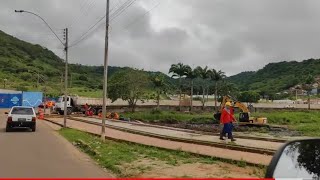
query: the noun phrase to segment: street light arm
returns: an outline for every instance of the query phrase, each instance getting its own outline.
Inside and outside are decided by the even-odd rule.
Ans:
[[[41,19],[47,26],[56,37],[61,43],[64,47],[65,45],[63,42],[53,30],[47,22],[40,16],[39,15],[32,12],[27,11],[23,10],[15,10],[16,13],[25,13],[23,12],[28,13],[34,15]]]

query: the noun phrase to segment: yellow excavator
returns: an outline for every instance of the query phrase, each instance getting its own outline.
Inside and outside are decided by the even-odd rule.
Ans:
[[[267,118],[265,117],[252,117],[250,116],[250,112],[246,105],[236,100],[230,96],[224,96],[220,105],[220,111],[215,114],[214,115],[215,119],[219,121],[221,116],[222,111],[225,106],[226,102],[231,102],[229,103],[233,104],[233,108],[238,108],[243,112],[240,112],[239,117],[239,123],[242,124],[249,124],[247,123],[254,124],[267,124]]]

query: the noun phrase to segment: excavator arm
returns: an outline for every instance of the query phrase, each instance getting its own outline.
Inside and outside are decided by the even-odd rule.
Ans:
[[[237,107],[243,111],[241,112],[248,113],[249,113],[249,109],[242,103],[240,102],[236,102],[235,101],[234,106]]]

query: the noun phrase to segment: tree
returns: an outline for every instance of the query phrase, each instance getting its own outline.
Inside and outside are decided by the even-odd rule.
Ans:
[[[308,95],[308,107],[309,111],[311,109],[310,104],[310,95],[312,88],[312,83],[314,83],[314,78],[310,73],[305,79],[305,83],[303,85],[303,89],[307,91]]]
[[[221,96],[219,97],[230,95],[234,97],[238,97],[239,95],[239,90],[235,84],[228,82],[224,80],[221,81],[217,83],[219,84],[215,85],[218,88],[217,97]],[[216,89],[216,87],[213,88]]]
[[[202,93],[203,97],[201,103],[202,101],[202,109],[204,109],[205,103],[205,90],[208,83],[207,81],[211,75],[212,72],[209,70],[207,66],[204,68],[203,68],[199,66],[195,69],[195,72],[199,78],[200,77],[203,80],[202,85],[202,91],[203,91]]]
[[[156,98],[157,104],[157,108],[159,108],[160,104],[160,95],[166,92],[166,91],[168,87],[168,86],[165,82],[164,76],[161,74],[157,74],[159,75],[155,75],[151,76],[151,81],[156,91]]]
[[[222,70],[217,71],[214,69],[212,69],[210,75],[211,80],[215,82],[215,109],[217,112],[217,105],[218,89],[218,82],[219,82],[225,78],[226,77],[224,72],[220,71]]]
[[[146,73],[140,70],[128,69],[124,70],[121,70],[117,72],[110,78],[108,90],[108,96],[112,101],[113,102],[120,98],[126,101],[128,101],[129,106],[134,113],[136,105],[136,104],[138,100],[142,100],[142,99],[146,94],[147,89],[150,82],[148,77]]]
[[[182,63],[177,63],[179,64],[172,64],[169,70],[170,71],[168,72],[173,74],[172,77],[178,77],[179,79],[179,111],[181,111],[181,96],[182,92],[181,87],[181,82],[182,78],[186,76],[187,66]]]
[[[195,80],[198,76],[195,70],[191,70],[193,69],[189,66],[187,66],[186,77],[188,79],[190,79],[190,85],[191,89],[190,94],[191,95],[190,110],[191,112],[193,109],[193,96],[194,82],[194,78]]]
[[[253,91],[243,91],[245,92],[241,92],[238,98],[240,102],[241,101],[244,102],[253,103],[258,102],[260,98],[260,96],[257,92]]]
[[[24,72],[20,74],[21,79],[25,81],[27,81],[31,79],[32,78],[32,74],[31,74],[28,72]]]

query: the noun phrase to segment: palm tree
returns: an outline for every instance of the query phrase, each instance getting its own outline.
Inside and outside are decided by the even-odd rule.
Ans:
[[[194,82],[194,78],[195,80],[198,76],[195,70],[191,70],[193,69],[189,66],[187,66],[186,77],[186,78],[191,80],[191,98],[190,107],[190,111],[194,110],[193,109],[193,96]]]
[[[157,104],[157,108],[159,108],[160,104],[160,96],[162,93],[166,91],[167,85],[165,82],[164,77],[162,74],[157,74],[159,75],[155,75],[151,77],[151,82],[152,82],[154,87],[156,90],[157,98],[156,96]]]
[[[181,87],[181,79],[186,76],[187,66],[182,63],[177,63],[179,64],[172,64],[169,70],[169,73],[173,73],[172,77],[178,77],[179,79],[179,111],[181,111],[181,96],[182,92]]]
[[[213,80],[215,83],[215,110],[217,110],[217,104],[218,88],[218,82],[222,80],[226,77],[224,72],[220,71],[222,70],[217,71],[214,69],[212,69],[211,72],[210,76],[211,80]]]
[[[205,103],[205,91],[207,83],[206,80],[211,77],[211,72],[212,74],[211,70],[209,70],[207,66],[204,68],[203,68],[199,66],[195,69],[195,73],[199,76],[198,77],[202,78],[203,81],[202,86],[202,92],[203,90],[202,96],[203,94],[202,103],[202,109],[204,109]]]

